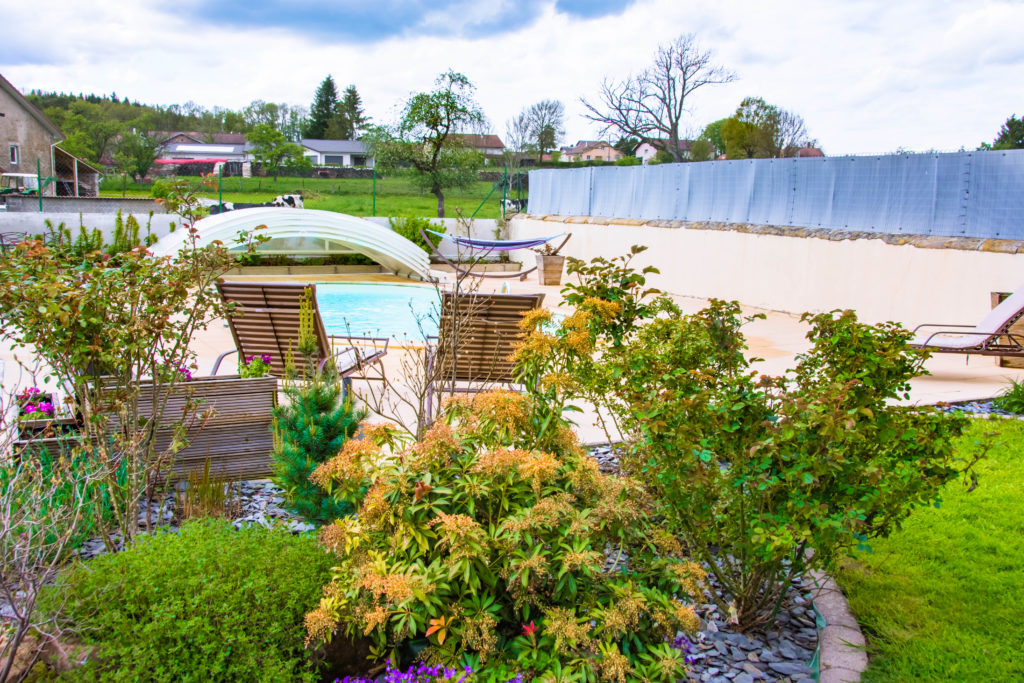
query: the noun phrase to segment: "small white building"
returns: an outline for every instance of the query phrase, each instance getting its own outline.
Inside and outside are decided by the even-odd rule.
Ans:
[[[303,155],[315,166],[333,165],[346,166],[372,167],[374,164],[366,146],[363,142],[356,140],[337,140],[303,139],[299,142],[306,150]]]

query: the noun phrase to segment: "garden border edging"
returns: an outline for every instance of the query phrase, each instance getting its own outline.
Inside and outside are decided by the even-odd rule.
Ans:
[[[811,574],[818,587],[811,602],[825,621],[825,627],[819,630],[819,683],[855,683],[860,681],[862,672],[867,668],[868,661],[865,639],[857,621],[851,612],[845,596],[832,577],[819,570]]]

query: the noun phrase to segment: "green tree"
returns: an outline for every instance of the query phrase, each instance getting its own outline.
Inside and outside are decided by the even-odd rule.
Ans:
[[[555,148],[565,135],[564,124],[564,104],[558,100],[543,100],[532,105],[526,110],[530,133],[531,137],[535,140],[538,153],[538,161],[542,160],[543,155],[549,150]]]
[[[308,122],[304,133],[306,138],[319,139],[324,139],[332,118],[336,115],[339,102],[338,92],[332,76],[327,75],[314,94],[314,99],[310,110]]]
[[[61,147],[75,155],[97,163],[105,157],[113,141],[124,129],[124,124],[109,115],[101,104],[78,100],[71,104],[67,112],[56,121],[67,137],[68,143]]]
[[[712,160],[716,157],[712,144],[707,138],[699,137],[691,143],[690,152],[690,160],[694,162],[699,162]]]
[[[130,131],[123,134],[117,145],[114,157],[115,165],[119,172],[129,175],[134,179],[140,181],[145,177],[158,155],[159,143],[155,138],[140,132]]]
[[[1015,115],[1011,115],[1002,126],[995,140],[990,144],[984,143],[978,148],[982,150],[1019,149],[1024,148],[1024,118],[1018,119]]]
[[[630,136],[619,137],[617,142],[612,146],[625,156],[631,156],[635,153],[636,149],[641,143],[640,139]]]
[[[483,123],[483,114],[473,97],[474,87],[467,77],[453,70],[440,75],[436,81],[437,88],[431,92],[414,94],[406,103],[401,120],[392,129],[378,128],[367,139],[377,165],[384,171],[411,166],[421,187],[437,197],[439,218],[445,215],[445,189],[466,187],[476,180],[477,171],[482,164],[482,156],[474,150],[465,146],[457,135]]]
[[[802,147],[814,143],[809,139],[803,119],[798,115],[767,103],[763,98],[748,97],[743,100],[734,115],[721,124],[721,136],[727,158],[766,158],[792,156]]]
[[[253,144],[252,154],[255,158],[276,181],[282,169],[287,168],[298,170],[310,168],[310,162],[304,155],[304,147],[288,141],[283,133],[266,124],[259,124],[247,136],[248,141]]]

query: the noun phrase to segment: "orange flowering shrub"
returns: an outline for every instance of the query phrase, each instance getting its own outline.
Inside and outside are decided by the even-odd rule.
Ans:
[[[367,489],[356,514],[321,529],[321,541],[340,561],[318,607],[306,617],[310,642],[329,640],[334,633],[368,636],[375,644],[374,655],[395,664],[415,651],[426,663],[471,667],[477,672],[513,667],[537,675],[557,667],[591,681],[605,672],[651,680],[676,680],[684,675],[683,655],[670,645],[679,631],[690,633],[698,626],[690,601],[702,591],[703,570],[681,558],[681,550],[649,523],[650,501],[636,481],[602,474],[563,421],[552,421],[540,438],[528,428],[543,414],[532,397],[492,391],[449,402],[444,422],[435,423],[422,440],[389,452],[380,445],[389,436],[379,429],[318,468],[313,478],[342,497]]]

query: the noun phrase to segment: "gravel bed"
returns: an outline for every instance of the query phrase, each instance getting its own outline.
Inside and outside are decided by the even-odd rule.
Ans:
[[[938,407],[945,412],[961,412],[969,414],[972,416],[985,416],[992,415],[1017,419],[1024,419],[1024,415],[1014,413],[994,407],[992,399],[986,400],[968,401],[946,404],[938,404]]]
[[[685,650],[691,663],[688,680],[704,683],[751,683],[755,681],[778,681],[782,683],[809,683],[813,680],[810,664],[818,644],[818,632],[811,600],[812,584],[809,576],[794,581],[774,624],[770,628],[739,633],[733,631],[708,593],[696,607],[702,628],[693,639],[679,638],[676,643]],[[284,500],[280,489],[267,480],[241,482],[241,512],[233,521],[236,528],[256,524],[267,527],[279,524],[296,534],[314,528],[280,506]],[[174,496],[169,494],[161,506],[159,502],[152,502],[152,516],[155,521],[162,514],[163,529],[177,531],[174,515]],[[605,473],[618,473],[618,455],[608,446],[597,446],[589,449]],[[84,560],[107,552],[100,538],[85,542],[79,552]],[[709,575],[710,590],[717,590],[713,578]]]

